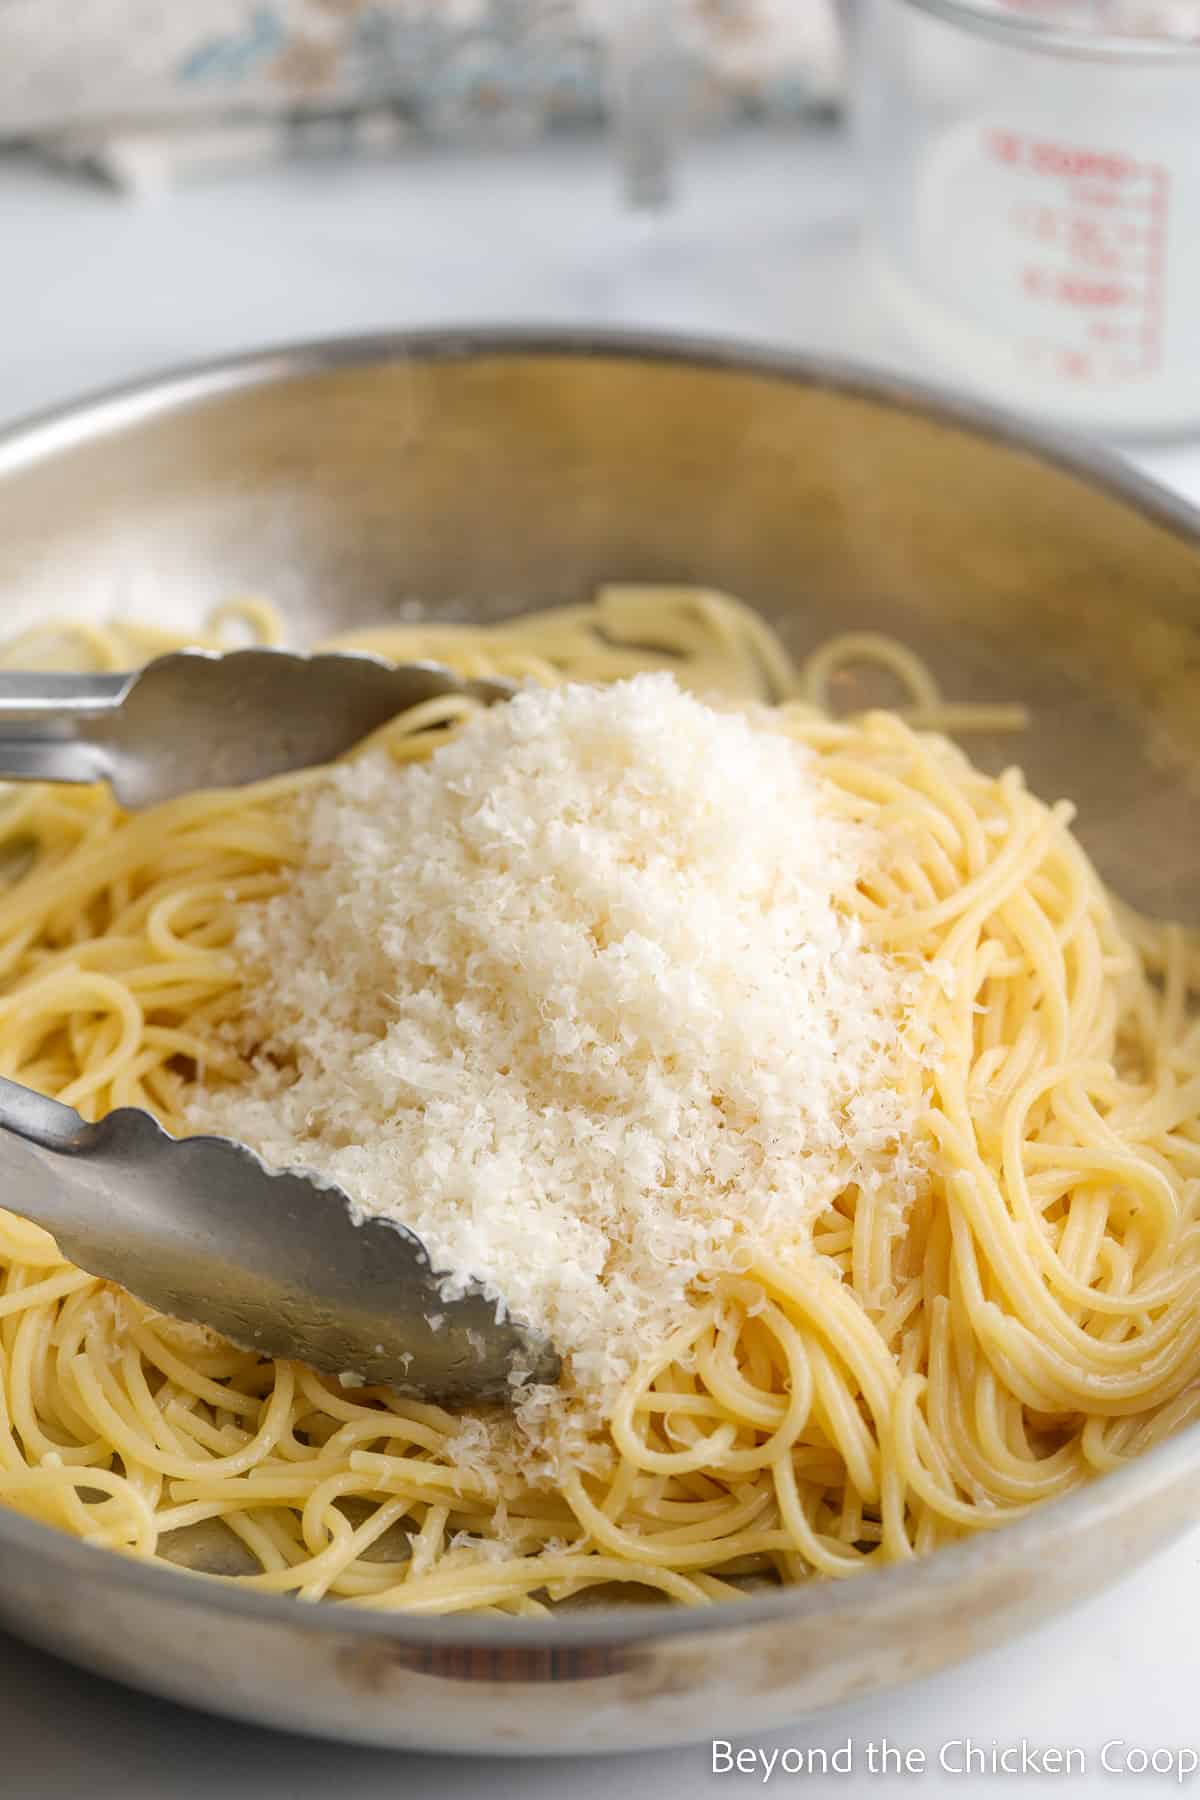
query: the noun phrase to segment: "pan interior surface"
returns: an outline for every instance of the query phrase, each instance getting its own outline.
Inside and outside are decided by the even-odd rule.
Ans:
[[[184,628],[231,595],[262,594],[281,607],[298,645],[399,616],[485,621],[588,597],[604,582],[690,583],[722,589],[757,608],[799,657],[839,631],[885,631],[918,652],[952,701],[1025,702],[1033,721],[1022,736],[972,737],[971,757],[993,771],[1018,761],[1042,798],[1074,800],[1079,837],[1116,893],[1148,913],[1200,923],[1200,835],[1193,829],[1200,756],[1200,541],[1186,514],[1114,469],[1025,441],[994,421],[836,371],[699,349],[476,336],[310,348],[169,382],[46,421],[0,442],[0,587],[5,635],[53,615],[129,615]],[[654,1609],[585,1610],[541,1628],[393,1619],[238,1597],[164,1574],[67,1547],[26,1523],[0,1577],[0,1616],[16,1630],[117,1676],[225,1712],[367,1741],[488,1750],[579,1749],[671,1742],[706,1733],[713,1715],[762,1728],[956,1659],[1100,1585],[1187,1522],[1200,1446],[1187,1434],[1135,1467],[992,1538],[943,1553],[922,1568],[738,1604],[735,1618],[681,1619]],[[237,1572],[219,1533],[202,1532],[176,1546],[183,1565]],[[894,697],[848,674],[839,697],[847,712]],[[0,1543],[17,1523],[0,1514]]]

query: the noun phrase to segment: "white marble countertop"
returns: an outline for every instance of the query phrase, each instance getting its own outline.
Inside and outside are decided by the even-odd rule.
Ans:
[[[242,173],[141,208],[18,161],[1,162],[0,424],[82,392],[175,363],[298,337],[451,322],[630,325],[719,333],[848,355],[882,366],[914,367],[906,347],[871,309],[854,275],[856,182],[844,144],[830,131],[806,139],[765,137],[701,147],[687,161],[679,207],[661,218],[625,214],[608,160],[584,145],[520,154],[497,164],[464,153],[355,165],[332,160]],[[1101,1598],[1034,1635],[931,1682],[842,1712],[763,1746],[855,1744],[855,1775],[773,1775],[769,1789],[817,1794],[1007,1793],[1036,1778],[1012,1773],[958,1775],[938,1770],[938,1747],[970,1737],[979,1746],[1080,1747],[1089,1772],[1067,1778],[1071,1791],[1170,1792],[1172,1776],[1103,1771],[1099,1751],[1111,1739],[1149,1751],[1200,1745],[1194,1619],[1200,1611],[1200,1529]],[[0,1727],[6,1795],[52,1800],[81,1797],[310,1800],[342,1790],[366,1800],[403,1793],[434,1797],[655,1796],[662,1800],[761,1788],[761,1774],[712,1775],[710,1747],[600,1761],[490,1762],[408,1757],[294,1740],[202,1717],[113,1687],[0,1636]],[[1142,467],[1200,501],[1200,444],[1138,455]],[[925,1774],[866,1775],[866,1744],[883,1739],[927,1754]],[[736,1740],[737,1720],[713,1722]]]

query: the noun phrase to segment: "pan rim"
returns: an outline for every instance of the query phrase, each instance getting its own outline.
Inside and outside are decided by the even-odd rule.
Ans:
[[[1200,554],[1200,512],[1107,450],[941,388],[846,361],[709,337],[647,332],[482,325],[319,338],[200,361],[106,387],[37,413],[0,430],[0,484],[39,464],[156,418],[180,414],[233,393],[339,370],[397,362],[479,362],[505,358],[611,360],[739,374],[801,387],[824,388],[971,433],[1062,470],[1190,543]],[[60,1572],[250,1623],[302,1627],[319,1635],[379,1639],[412,1650],[573,1651],[634,1646],[706,1632],[889,1611],[934,1586],[954,1587],[975,1575],[1028,1564],[1077,1532],[1096,1529],[1200,1470],[1200,1423],[1195,1423],[1131,1463],[1001,1529],[944,1547],[931,1557],[867,1572],[865,1582],[814,1582],[699,1609],[637,1604],[533,1620],[473,1619],[468,1615],[425,1617],[363,1610],[335,1602],[307,1606],[289,1597],[242,1590],[229,1581],[91,1546],[0,1505],[0,1550],[55,1565]],[[1127,1562],[1111,1571],[1114,1582],[1132,1566]]]

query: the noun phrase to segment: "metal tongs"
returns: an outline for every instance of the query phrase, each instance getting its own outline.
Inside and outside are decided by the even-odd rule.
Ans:
[[[366,1383],[382,1383],[434,1400],[508,1399],[522,1381],[555,1381],[560,1361],[547,1340],[504,1314],[478,1287],[446,1301],[423,1243],[411,1232],[378,1219],[355,1225],[344,1192],[305,1170],[272,1171],[246,1146],[214,1136],[175,1140],[145,1111],[124,1107],[91,1125],[70,1108],[9,1080],[0,1080],[0,1171],[6,1178],[2,1204],[49,1230],[72,1263],[118,1284],[158,1311],[210,1327],[236,1344]],[[512,694],[508,683],[463,680],[435,664],[392,665],[370,656],[248,649],[223,655],[188,651],[163,656],[138,673],[114,675],[0,674],[0,780],[108,782],[124,807],[143,808],[200,787],[237,786],[337,758],[404,709],[444,695],[465,694],[489,704]]]

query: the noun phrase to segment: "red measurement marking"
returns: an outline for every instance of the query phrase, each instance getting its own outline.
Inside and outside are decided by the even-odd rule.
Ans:
[[[1016,273],[1026,297],[1079,318],[1070,335],[1084,338],[1085,345],[1031,339],[1023,352],[1070,382],[1145,376],[1161,367],[1165,326],[1167,237],[1170,206],[1169,171],[1114,149],[1067,144],[1009,128],[988,128],[981,137],[985,155],[1024,178],[1038,177],[1029,201],[1011,208],[1008,227],[1038,250]]]
[[[1044,206],[1017,208],[1011,214],[1013,225],[1025,235],[1043,244],[1060,246],[1070,260],[1094,269],[1117,270],[1124,266],[1118,235],[1106,221],[1079,216],[1069,210]]]
[[[1102,222],[1087,218],[1072,217],[1069,223],[1066,248],[1071,259],[1092,269],[1115,270],[1122,267],[1122,255]]]
[[[1095,281],[1076,275],[1060,276],[1057,287],[1057,298],[1064,304],[1081,308],[1102,307],[1118,307],[1138,297],[1121,283]]]
[[[987,133],[985,140],[986,146],[996,160],[1010,164],[1019,164],[1022,160],[1022,148],[1023,140],[1020,134],[1008,131],[992,130]]]
[[[1026,265],[1022,271],[1022,286],[1031,297],[1048,299],[1064,306],[1077,308],[1118,307],[1138,301],[1139,294],[1121,283],[1095,280],[1076,274],[1060,272],[1035,265]]]
[[[1058,242],[1063,230],[1064,216],[1049,206],[1015,208],[1011,216],[1014,225],[1026,235],[1044,243]]]
[[[1062,144],[1003,129],[989,129],[985,135],[985,146],[994,159],[1010,165],[1026,167],[1036,173],[1077,180],[1091,179],[1114,183],[1126,182],[1138,173],[1138,164],[1123,154]]]
[[[1087,185],[1081,185],[1075,188],[1072,197],[1073,203],[1078,206],[1106,210],[1119,209],[1128,203],[1126,197],[1120,192],[1112,188],[1094,187]]]
[[[1100,366],[1086,352],[1070,349],[1061,345],[1040,340],[1027,340],[1022,347],[1025,359],[1042,367],[1047,367],[1059,376],[1072,381],[1086,381],[1094,379],[1101,371]]]

